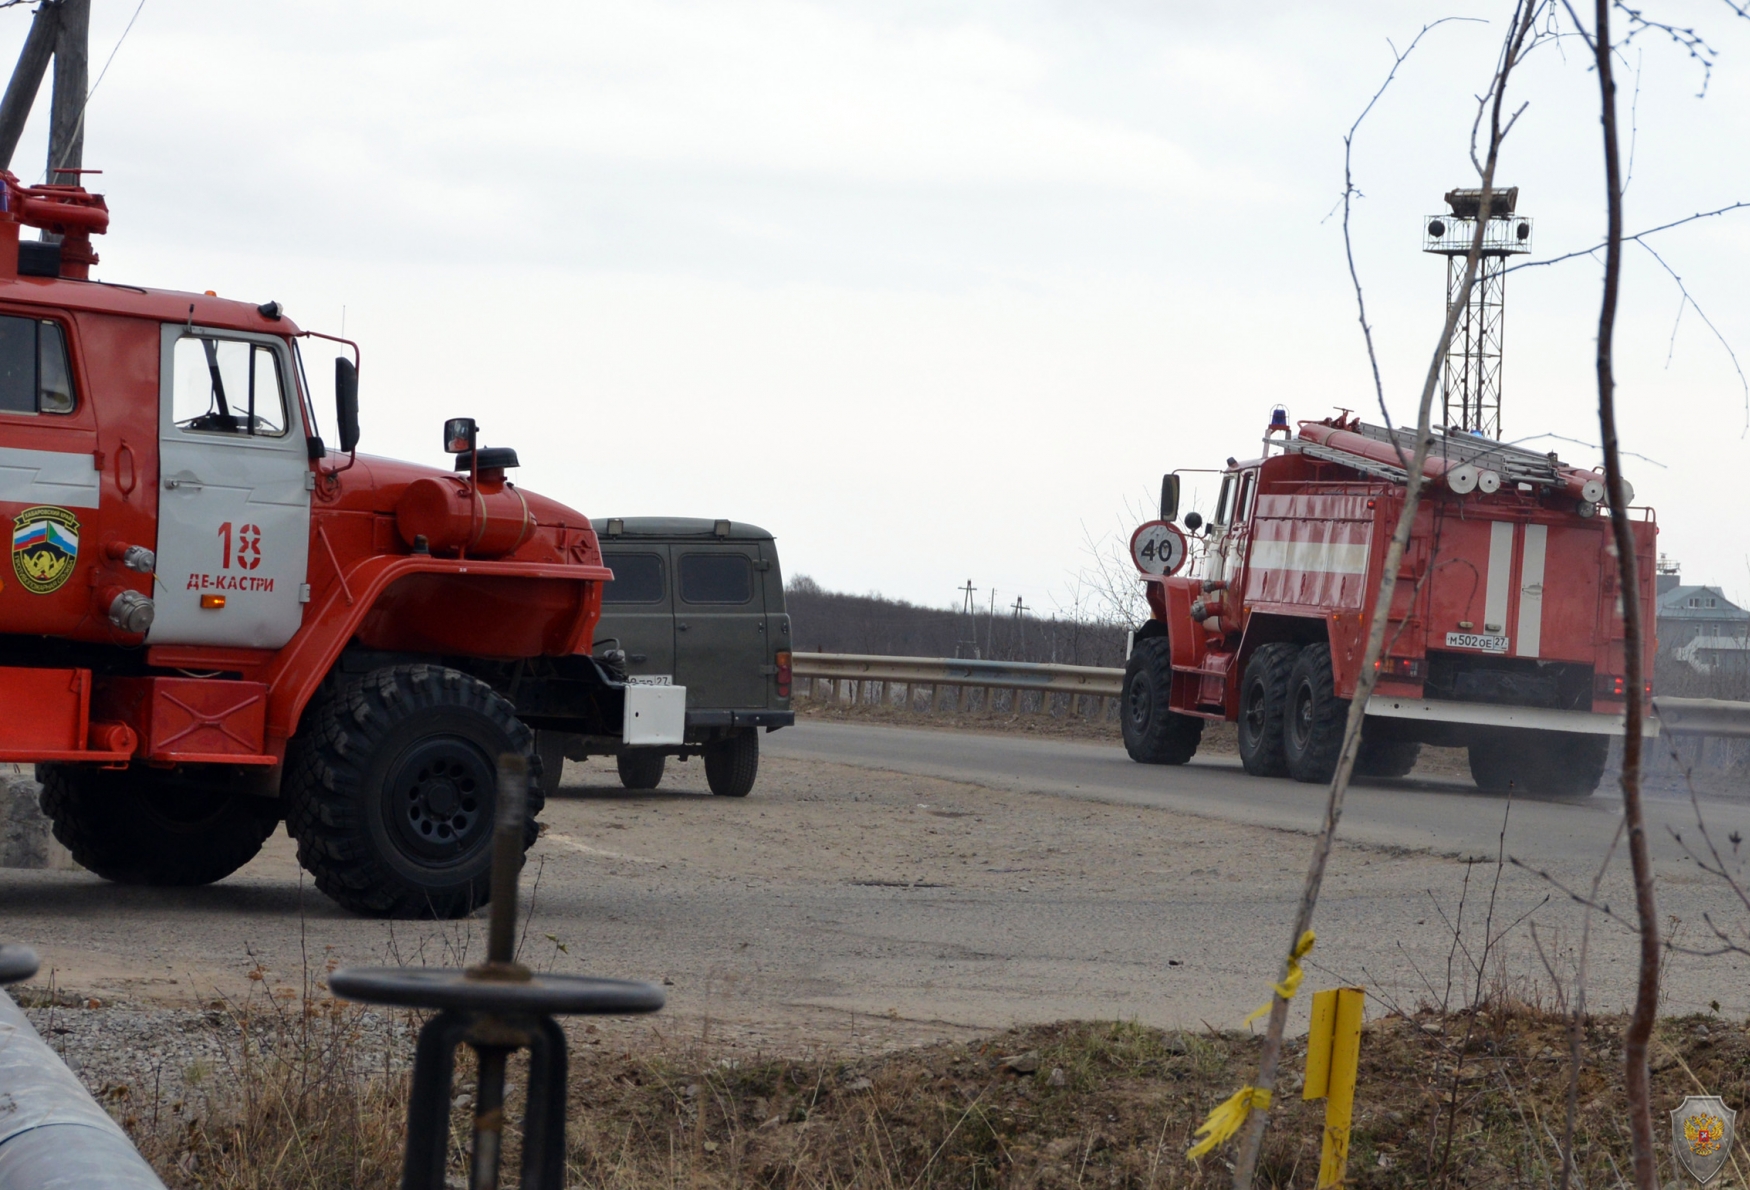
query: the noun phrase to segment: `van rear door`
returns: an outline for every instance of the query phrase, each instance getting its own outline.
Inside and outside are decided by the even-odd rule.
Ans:
[[[596,642],[607,648],[610,637],[626,652],[628,678],[654,684],[675,684],[674,606],[671,594],[671,568],[670,547],[664,544],[629,544],[603,549],[603,563],[615,573],[614,581],[604,585],[602,617],[596,630]]]
[[[766,706],[766,617],[758,542],[717,542],[673,546],[676,576],[675,641],[675,682],[687,686],[689,710],[758,709]]]

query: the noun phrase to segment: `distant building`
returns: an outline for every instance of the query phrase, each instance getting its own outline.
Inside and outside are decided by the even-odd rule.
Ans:
[[[1683,584],[1675,565],[1661,559],[1658,575],[1657,629],[1660,652],[1702,674],[1750,671],[1750,611],[1736,606],[1718,587]]]

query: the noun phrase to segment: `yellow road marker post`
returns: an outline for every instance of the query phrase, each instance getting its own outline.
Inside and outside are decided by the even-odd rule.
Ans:
[[[1303,1100],[1326,1099],[1325,1127],[1317,1188],[1341,1186],[1345,1181],[1365,996],[1363,988],[1340,988],[1315,992],[1308,1038]]]

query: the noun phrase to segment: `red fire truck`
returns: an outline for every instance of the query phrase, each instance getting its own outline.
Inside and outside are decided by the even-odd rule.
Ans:
[[[1325,783],[1334,771],[1391,539],[1404,499],[1414,435],[1340,417],[1301,424],[1295,436],[1279,408],[1259,459],[1228,461],[1209,524],[1193,511],[1175,525],[1180,476],[1164,477],[1161,520],[1139,528],[1131,548],[1145,580],[1151,618],[1137,633],[1125,677],[1122,726],[1127,750],[1139,762],[1179,764],[1191,759],[1207,721],[1236,721],[1240,755],[1247,773]],[[1536,452],[1452,430],[1437,431],[1409,544],[1398,569],[1376,689],[1370,702],[1356,772],[1398,777],[1411,771],[1422,744],[1468,748],[1470,769],[1480,788],[1560,794],[1589,794],[1602,779],[1611,735],[1623,732],[1624,630],[1603,476]],[[1650,509],[1632,509],[1642,607],[1653,604],[1656,523]],[[1202,536],[1201,560],[1190,568],[1187,532]],[[1655,645],[1649,632],[1643,662],[1649,674]]]
[[[221,879],[248,861],[282,819],[319,888],[353,910],[378,915],[461,915],[486,900],[498,755],[534,752],[534,731],[617,737],[631,714],[648,740],[680,743],[674,698],[642,706],[611,652],[591,656],[604,582],[611,580],[587,517],[507,481],[515,451],[479,446],[469,418],[444,424],[453,472],[357,455],[357,347],[335,362],[337,441],[320,437],[296,328],[280,307],[89,280],[92,234],[108,230],[103,197],[69,186],[26,187],[0,172],[0,516],[10,534],[11,567],[0,569],[0,761],[35,763],[54,830],[83,866],[113,881],[194,885]],[[729,724],[687,741],[709,755],[751,729]],[[542,795],[534,760],[528,840]],[[20,239],[21,226],[48,230],[59,242]]]

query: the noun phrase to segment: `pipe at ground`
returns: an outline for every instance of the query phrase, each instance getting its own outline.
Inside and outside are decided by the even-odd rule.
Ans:
[[[0,991],[0,1101],[8,1110],[0,1111],[0,1190],[166,1190],[163,1184],[122,1131],[60,1058],[46,1045],[10,997]]]

